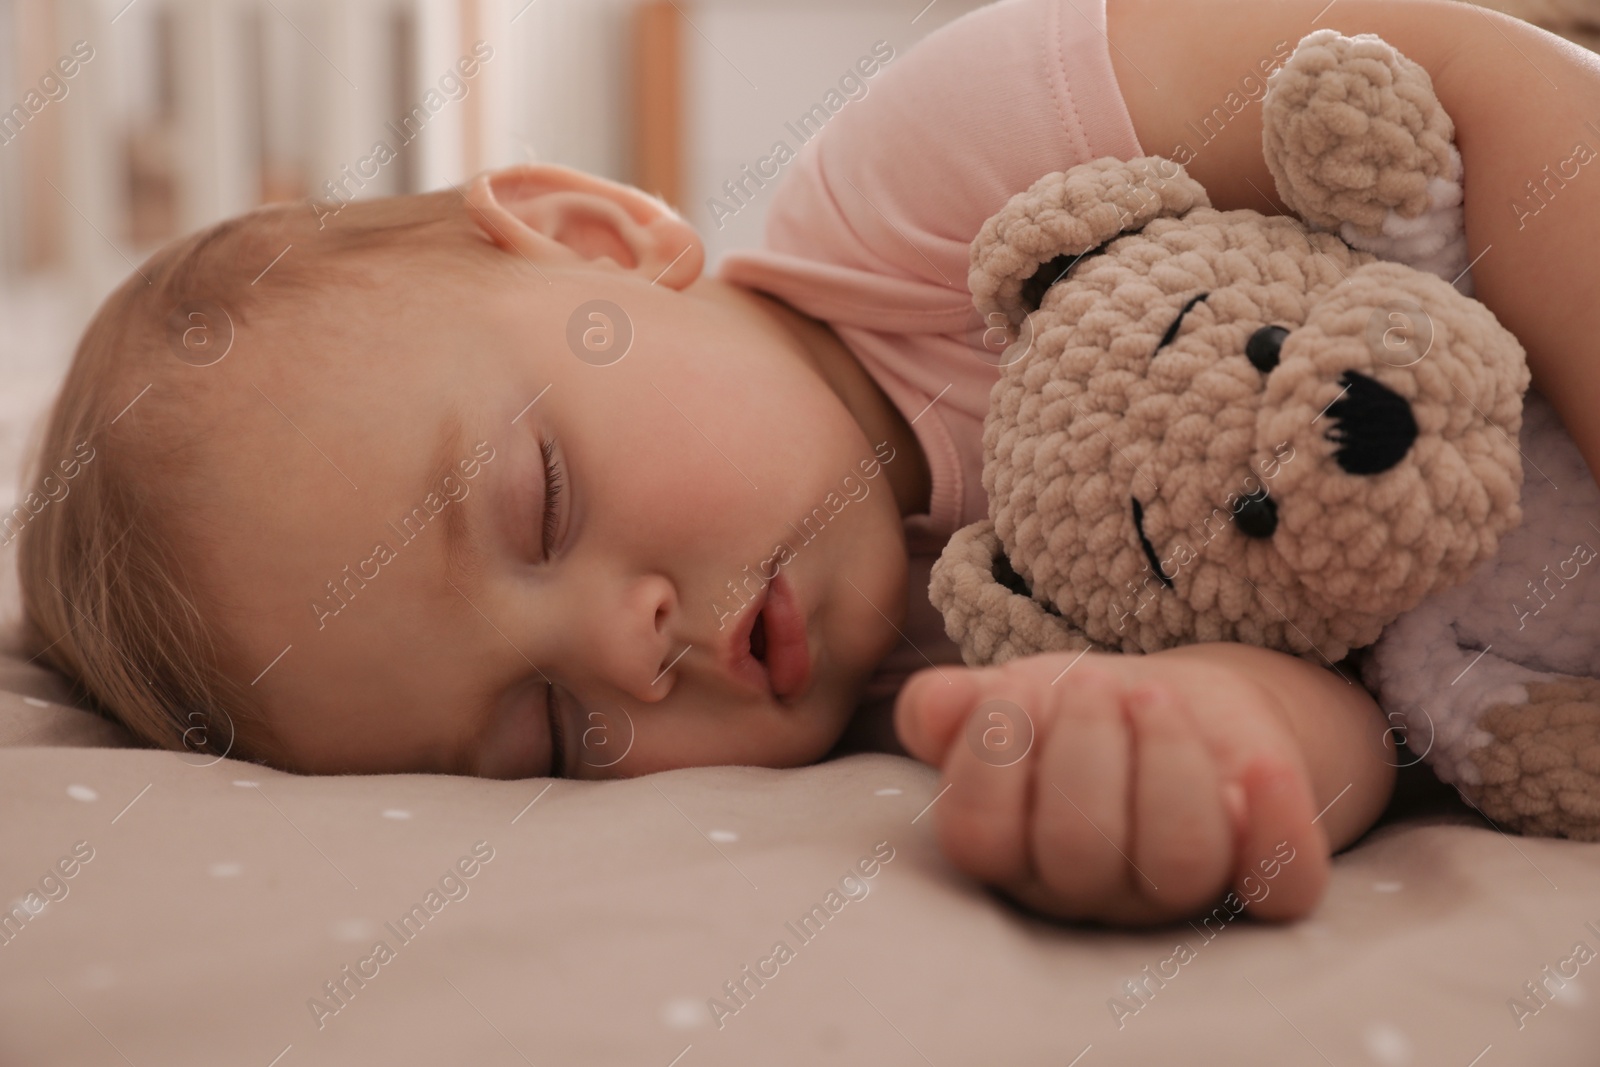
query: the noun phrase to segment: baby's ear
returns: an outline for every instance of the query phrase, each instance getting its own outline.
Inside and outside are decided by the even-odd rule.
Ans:
[[[465,196],[470,213],[489,243],[538,263],[608,262],[623,271],[634,271],[668,288],[683,289],[699,277],[704,265],[704,246],[695,230],[666,203],[630,186],[556,164],[523,164],[481,173],[469,183]]]
[[[976,307],[986,323],[998,312],[1016,328],[1038,307],[1044,291],[1080,257],[1119,236],[1139,229],[1155,217],[1179,217],[1193,208],[1211,206],[1205,190],[1174,161],[1149,155],[1125,161],[1108,156],[1039,178],[1030,188],[1013,196],[1001,210],[986,221],[971,246],[968,285]]]

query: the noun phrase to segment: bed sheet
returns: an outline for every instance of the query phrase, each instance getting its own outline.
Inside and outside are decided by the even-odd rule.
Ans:
[[[1310,1064],[1587,1065],[1600,1059],[1600,845],[1504,836],[1414,766],[1381,823],[1335,860],[1329,893],[1313,918],[1277,927],[1219,910],[1211,920],[1133,932],[1051,922],[1032,917],[958,874],[937,852],[926,808],[938,791],[936,771],[898,756],[858,755],[801,769],[699,768],[612,782],[488,781],[442,775],[296,777],[240,761],[131,748],[118,729],[69,706],[55,678],[13,657],[0,661],[0,903],[13,908],[0,948],[0,1064],[307,1064],[570,1063],[695,1067],[702,1064]]]

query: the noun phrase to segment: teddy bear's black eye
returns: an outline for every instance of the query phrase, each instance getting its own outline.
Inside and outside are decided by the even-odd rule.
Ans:
[[[1267,490],[1263,489],[1241,498],[1234,505],[1235,518],[1241,532],[1254,539],[1270,539],[1275,532],[1278,524],[1277,507]]]
[[[1278,365],[1282,342],[1289,332],[1286,328],[1275,325],[1267,325],[1256,330],[1247,341],[1246,354],[1252,364],[1263,373],[1268,373]]]

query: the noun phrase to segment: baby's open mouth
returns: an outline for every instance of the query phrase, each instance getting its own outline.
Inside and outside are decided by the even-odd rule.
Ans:
[[[744,629],[730,636],[722,654],[725,658],[724,667],[735,683],[759,695],[774,697],[781,703],[791,704],[806,691],[811,679],[812,657],[809,645],[807,618],[786,575],[779,574],[773,577],[764,597],[746,606]]]
[[[750,649],[752,657],[758,661],[764,662],[766,650],[766,638],[764,612],[764,608],[762,612],[758,612],[754,621],[750,636]]]

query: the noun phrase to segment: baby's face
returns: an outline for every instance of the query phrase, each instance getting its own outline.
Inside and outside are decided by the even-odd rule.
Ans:
[[[868,675],[898,639],[906,582],[905,546],[889,470],[918,461],[869,436],[821,374],[812,354],[750,296],[710,280],[652,284],[651,271],[555,260],[477,276],[422,279],[403,289],[384,281],[306,345],[251,352],[246,332],[225,361],[228,431],[209,443],[211,541],[201,564],[209,584],[224,597],[248,662],[239,671],[266,703],[274,737],[295,768],[318,773],[428,771],[502,777],[613,777],[704,764],[798,765],[819,758],[837,741]],[[610,301],[609,320],[577,313],[595,300]],[[619,359],[622,329],[633,334]]]

